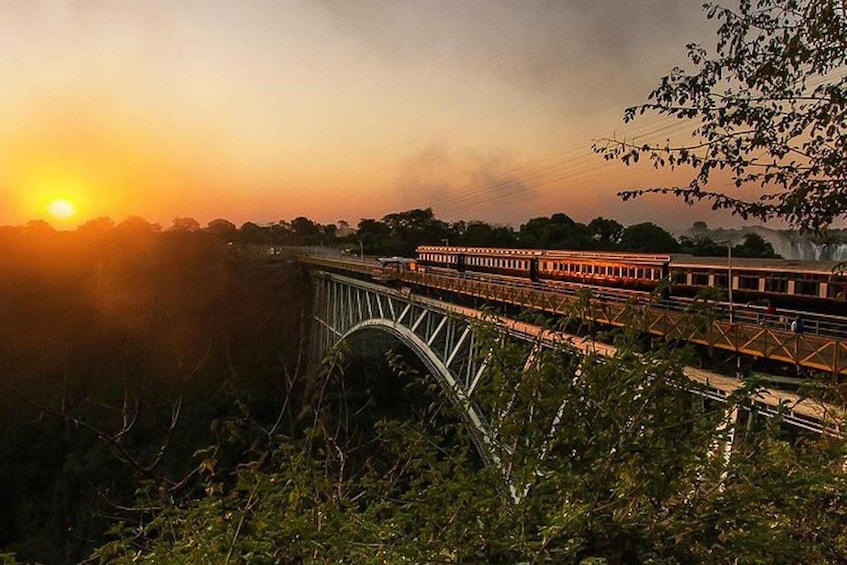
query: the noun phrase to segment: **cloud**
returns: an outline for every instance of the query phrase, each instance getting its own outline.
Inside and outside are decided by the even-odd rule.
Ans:
[[[470,149],[451,151],[444,143],[434,143],[403,159],[399,165],[396,186],[401,207],[408,208],[433,208],[438,216],[444,219],[452,220],[484,217],[503,222],[513,220],[515,208],[519,209],[535,200],[536,194],[531,185],[524,177],[532,171],[527,167],[517,166],[509,152],[502,148]]]
[[[383,60],[423,69],[460,67],[473,77],[499,81],[530,91],[615,100],[621,88],[642,91],[644,79],[670,69],[673,61],[684,62],[684,42],[709,36],[703,32],[711,26],[705,23],[700,0],[641,0],[635,3],[616,0],[528,0],[521,2],[506,0],[467,0],[460,2],[396,2],[384,0],[365,2],[322,0],[323,16],[340,32],[354,38]],[[610,84],[615,84],[618,92],[602,87],[602,77]],[[597,84],[596,88],[581,93],[583,84]]]

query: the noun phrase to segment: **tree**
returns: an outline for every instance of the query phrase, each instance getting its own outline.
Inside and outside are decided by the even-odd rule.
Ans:
[[[152,223],[143,218],[136,216],[131,216],[122,221],[115,226],[116,231],[124,233],[148,233],[161,231],[161,226],[157,223]]]
[[[679,250],[679,243],[674,239],[673,235],[657,225],[649,222],[632,225],[623,230],[621,237],[620,244],[621,249],[628,251],[639,252],[674,252]]]
[[[431,244],[440,245],[450,238],[451,233],[449,224],[436,218],[431,207],[426,209],[415,209],[389,214],[383,217],[382,222],[391,230],[391,237],[396,247],[396,251],[408,256],[413,255],[417,246],[423,244]]]
[[[115,224],[111,218],[105,217],[99,217],[88,221],[77,228],[77,233],[94,234],[101,234],[114,228]]]
[[[689,202],[708,200],[714,209],[727,209],[745,219],[752,217],[764,221],[774,218],[786,219],[795,228],[819,231],[847,213],[847,85],[847,74],[840,72],[847,64],[847,5],[841,0],[741,0],[737,9],[707,3],[706,16],[719,22],[715,53],[710,55],[701,45],[690,44],[686,47],[693,70],[673,69],[650,94],[648,103],[625,110],[626,123],[645,113],[656,113],[693,124],[690,143],[636,143],[632,140],[606,139],[595,144],[595,150],[609,159],[617,159],[631,165],[644,155],[658,167],[691,167],[696,174],[687,186],[664,186],[619,193],[626,200],[648,192],[671,193]],[[709,182],[717,170],[728,170],[736,187],[756,186],[762,196],[746,199],[711,190]]]
[[[697,234],[704,234],[708,232],[708,226],[706,222],[702,221],[695,221],[689,231],[690,233]]]
[[[601,248],[608,249],[614,248],[620,241],[624,228],[620,223],[615,220],[601,217],[597,217],[587,225],[587,229],[590,234],[599,244]]]
[[[727,255],[728,251],[726,245],[719,245],[710,238],[704,235],[694,235],[693,237],[689,236],[681,236],[679,239],[680,251],[697,256],[718,257]]]
[[[319,224],[306,217],[301,216],[292,220],[290,224],[291,233],[296,243],[303,245],[309,245],[319,243],[320,236],[324,228]]]
[[[692,384],[682,370],[684,355],[668,343],[638,355],[639,328],[631,328],[619,337],[617,352],[603,361],[565,345],[549,350],[509,340],[495,328],[477,328],[482,351],[488,351],[486,373],[475,393],[474,404],[497,418],[498,440],[493,446],[512,482],[526,495],[513,504],[498,469],[483,468],[471,450],[472,441],[444,391],[429,378],[411,378],[403,368],[386,381],[393,384],[380,395],[350,374],[319,374],[302,409],[310,428],[273,434],[251,422],[246,411],[214,423],[217,444],[201,451],[192,487],[180,498],[162,489],[143,489],[135,510],[113,530],[119,538],[94,552],[100,562],[225,561],[381,563],[409,562],[578,563],[682,563],[761,562],[843,562],[847,557],[845,472],[838,457],[843,441],[810,441],[797,450],[779,436],[779,418],[769,422],[753,414],[729,459],[717,447],[730,437],[726,413],[745,402],[744,394],[730,396],[727,409],[712,410],[688,396]],[[412,387],[423,391],[418,403],[397,402]],[[222,456],[236,446],[244,452],[237,462]],[[525,362],[534,349],[536,363]]]
[[[228,237],[232,237],[237,231],[235,224],[225,219],[218,218],[211,221],[207,224],[207,231],[214,234]]]
[[[175,217],[172,222],[172,225],[169,229],[169,231],[178,232],[192,232],[199,231],[200,225],[196,219],[192,217]]]
[[[55,234],[56,230],[47,222],[43,220],[33,220],[28,222],[24,228],[25,232],[30,235],[41,236],[48,236]]]
[[[239,241],[242,243],[248,243],[270,245],[270,227],[264,227],[252,222],[245,222],[239,229]]]
[[[531,218],[526,224],[521,225],[518,235],[521,246],[544,249],[565,249],[576,250],[589,248],[591,237],[585,226],[576,222],[565,213],[556,213],[548,218],[544,217]]]
[[[781,256],[776,253],[771,243],[767,241],[761,236],[751,232],[744,235],[743,243],[733,246],[733,255],[739,257],[781,258]]]
[[[500,226],[492,226],[486,222],[478,221],[470,221],[465,224],[459,240],[463,245],[474,246],[513,247],[517,246],[517,238],[515,233],[510,227]],[[459,231],[455,229],[458,223],[454,225],[454,231]]]

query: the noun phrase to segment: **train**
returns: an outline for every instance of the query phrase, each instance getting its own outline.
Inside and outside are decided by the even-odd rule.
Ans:
[[[736,303],[771,304],[778,307],[795,308],[830,314],[847,315],[847,275],[842,264],[834,261],[811,261],[762,258],[699,257],[686,254],[677,254],[520,249],[424,245],[417,248],[417,268],[450,270],[459,273],[474,273],[527,279],[535,283],[570,283],[644,291],[652,291],[660,287],[676,296],[692,297],[707,287],[731,289]]]

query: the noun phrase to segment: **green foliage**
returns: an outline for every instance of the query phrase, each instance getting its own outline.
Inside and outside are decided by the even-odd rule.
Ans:
[[[45,234],[13,249],[3,268],[1,310],[26,312],[33,325],[4,328],[0,348],[7,387],[0,450],[0,543],[22,559],[75,562],[87,555],[102,562],[354,562],[358,563],[431,562],[839,562],[847,559],[847,484],[844,439],[786,434],[778,422],[753,415],[738,433],[735,453],[726,460],[722,446],[730,431],[726,418],[734,406],[749,407],[745,394],[734,395],[725,407],[703,399],[681,370],[689,354],[660,342],[653,350],[645,346],[643,304],[628,304],[629,328],[611,335],[618,352],[606,359],[590,348],[581,352],[566,341],[553,349],[508,338],[500,327],[482,322],[474,331],[475,354],[488,367],[470,401],[440,387],[413,356],[394,348],[381,365],[370,364],[365,343],[352,341],[332,353],[323,369],[304,381],[284,353],[298,351],[300,332],[295,318],[299,282],[231,258],[217,237],[202,233],[143,230],[124,231],[118,240],[97,233]],[[591,336],[598,328],[577,321],[600,306],[587,289],[576,297],[571,317],[557,323]],[[710,324],[717,295],[710,293],[693,302],[688,331]],[[844,390],[823,386],[808,393],[844,406]],[[485,417],[487,435],[466,425],[468,402]],[[481,436],[490,440],[482,457],[474,450]]]
[[[549,217],[539,217],[531,219],[521,226],[518,235],[521,247],[544,249],[585,249],[590,247],[590,237],[584,225],[578,223],[563,213],[556,213]]]
[[[847,76],[842,72],[847,62],[847,10],[840,0],[742,0],[735,8],[711,3],[705,5],[707,17],[719,23],[714,54],[695,44],[687,45],[692,71],[675,68],[649,96],[650,102],[626,110],[625,121],[653,112],[691,123],[691,143],[674,144],[669,141],[641,144],[626,140],[607,140],[594,147],[608,159],[618,159],[629,165],[645,156],[657,167],[691,167],[695,175],[688,186],[622,192],[624,200],[648,192],[671,193],[690,202],[706,199],[715,208],[725,208],[744,218],[783,218],[796,227],[814,231],[824,228],[847,213],[847,161],[843,158],[847,150]],[[716,171],[728,170],[736,187],[751,185],[759,189],[760,197],[747,200],[711,190],[708,184]]]
[[[610,358],[580,353],[566,345],[548,350],[504,338],[499,329],[482,323],[476,330],[480,354],[489,369],[472,402],[488,414],[497,466],[482,467],[472,449],[473,443],[449,397],[416,378],[417,371],[395,352],[389,359],[401,376],[390,381],[401,387],[416,386],[434,395],[420,404],[411,420],[379,418],[370,403],[340,411],[333,392],[348,377],[327,369],[314,384],[306,420],[313,423],[295,434],[275,435],[265,444],[240,440],[261,435],[247,416],[229,420],[230,434],[219,437],[219,444],[201,454],[195,495],[176,498],[151,488],[139,499],[137,513],[112,529],[115,540],[99,548],[93,556],[104,562],[198,561],[267,563],[286,562],[543,562],[676,563],[699,562],[836,562],[847,558],[847,476],[841,465],[845,452],[844,441],[827,438],[792,439],[782,433],[776,421],[751,420],[728,461],[720,448],[730,430],[724,423],[729,412],[685,391],[697,388],[682,373],[685,352],[666,349],[636,355],[637,331],[617,336],[618,353]],[[341,430],[355,428],[354,419],[365,417],[372,432],[349,444]],[[244,455],[237,465],[222,465],[216,454],[237,445]],[[729,401],[744,404],[743,393]]]
[[[139,481],[153,481],[166,489],[180,483],[195,465],[190,454],[210,443],[209,421],[237,410],[228,389],[245,389],[245,401],[257,418],[273,421],[279,411],[275,401],[287,387],[297,387],[285,375],[295,373],[300,337],[301,280],[299,270],[278,271],[234,261],[218,238],[206,233],[158,232],[128,225],[123,230],[47,234],[39,236],[3,233],[2,246],[8,251],[0,268],[0,315],[8,322],[0,325],[0,518],[0,549],[15,552],[23,561],[76,562],[105,540],[102,535],[117,507],[131,503]]]
[[[774,250],[772,244],[759,235],[754,233],[746,233],[742,243],[733,247],[733,256],[740,257],[779,258],[782,258]]]
[[[679,250],[679,243],[674,239],[673,235],[662,228],[650,222],[635,224],[628,227],[623,230],[620,243],[621,248],[628,251],[643,252],[674,252]]]

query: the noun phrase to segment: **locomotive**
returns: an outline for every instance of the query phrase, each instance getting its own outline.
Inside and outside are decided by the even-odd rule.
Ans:
[[[647,291],[655,290],[663,280],[674,295],[689,297],[708,287],[731,288],[736,301],[756,304],[767,303],[782,307],[801,308],[829,314],[847,315],[847,277],[837,261],[808,261],[758,258],[698,257],[685,254],[664,254],[580,251],[441,246],[418,246],[418,264],[426,268],[448,269],[460,273],[472,273],[521,278],[537,283],[568,283]]]

